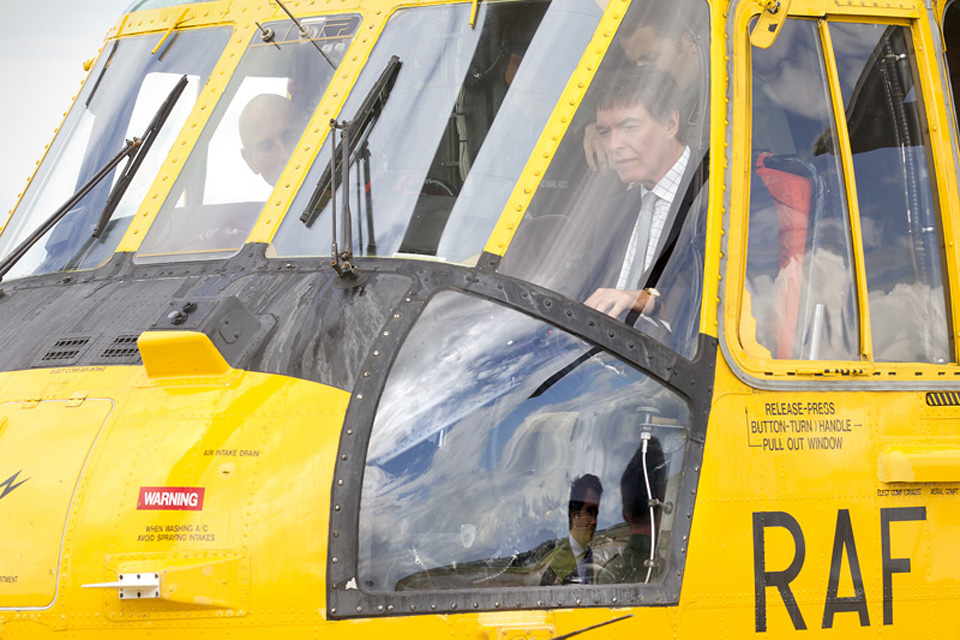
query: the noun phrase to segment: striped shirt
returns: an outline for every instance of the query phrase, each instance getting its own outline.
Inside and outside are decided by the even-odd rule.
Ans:
[[[649,191],[656,196],[646,247],[643,267],[641,273],[649,268],[652,263],[656,249],[687,166],[690,155],[690,147],[685,147],[680,157],[657,184],[650,191],[638,184],[642,200]],[[637,288],[637,282],[630,282],[632,269],[637,255],[637,250],[640,243],[641,223],[642,216],[638,216],[626,251],[616,289],[631,290]]]

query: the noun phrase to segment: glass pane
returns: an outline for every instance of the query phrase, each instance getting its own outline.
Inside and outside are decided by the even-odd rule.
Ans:
[[[707,192],[706,185],[708,77],[708,4],[699,0],[670,2],[647,0],[632,3],[602,64],[537,191],[500,267],[501,272],[550,288],[598,310],[629,321],[644,332],[688,357],[693,354],[699,329]],[[654,285],[662,297],[655,301],[640,290]]]
[[[554,327],[490,302],[447,291],[432,300],[402,347],[384,388],[370,440],[361,498],[359,571],[361,588],[378,591],[658,581],[664,575],[673,524],[673,509],[648,508],[650,496],[675,505],[687,440],[689,416],[687,405],[675,394],[623,362]],[[654,559],[649,575],[644,561]]]
[[[310,38],[301,37],[298,29],[289,19],[263,25],[276,35],[267,41],[256,32],[223,95],[136,256],[139,263],[191,260],[228,257],[241,248],[288,161],[360,23],[360,16],[331,16],[300,21],[313,32]]]
[[[601,9],[594,0],[555,0],[480,4],[479,29],[469,27],[470,4],[424,7],[400,10],[389,21],[339,118],[350,119],[393,54],[403,62],[391,94],[367,139],[354,154],[349,191],[355,254],[372,256],[427,256],[472,264],[480,254],[546,122],[600,19]],[[279,255],[329,255],[331,243],[330,207],[328,202],[308,229],[299,219],[330,156],[327,143],[273,243]]]
[[[3,234],[3,255],[12,250],[88,181],[124,146],[126,140],[142,136],[157,111],[181,76],[187,75],[188,84],[98,240],[91,236],[110,191],[125,165],[126,160],[72,208],[70,212],[16,264],[6,278],[94,267],[110,257],[127,228],[192,108],[202,87],[226,44],[230,33],[227,29],[174,32],[155,56],[151,52],[162,36],[154,35],[118,40],[106,49],[91,74],[13,218]]]
[[[911,361],[945,363],[951,357],[941,261],[942,243],[937,199],[931,183],[930,144],[910,32],[907,27],[870,24],[835,24],[830,26],[844,98],[856,176],[875,360],[893,362]]]
[[[744,351],[756,358],[855,360],[859,358],[859,336],[852,245],[842,169],[817,23],[813,21],[788,19],[776,41],[769,49],[753,49],[752,100],[752,164],[747,259],[739,335]]]

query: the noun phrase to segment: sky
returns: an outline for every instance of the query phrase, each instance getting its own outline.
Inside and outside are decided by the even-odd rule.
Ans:
[[[0,1],[8,26],[0,40],[0,76],[4,99],[0,101],[0,135],[5,153],[0,154],[0,222],[13,207],[58,127],[87,74],[81,65],[98,54],[107,31],[115,24],[132,0],[32,0],[28,2]]]

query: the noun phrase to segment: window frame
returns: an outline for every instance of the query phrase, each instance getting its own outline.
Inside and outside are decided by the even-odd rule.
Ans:
[[[592,312],[539,286],[493,274],[464,281],[462,268],[432,272],[422,280],[419,295],[405,298],[381,333],[355,387],[344,423],[358,426],[341,432],[332,486],[327,567],[327,615],[335,619],[394,615],[547,609],[557,607],[662,606],[679,602],[712,395],[712,383],[716,357],[716,341],[702,334],[695,361],[688,361],[649,338],[637,334],[617,320]],[[607,351],[662,384],[689,405],[689,434],[674,512],[675,522],[667,552],[668,570],[656,584],[616,584],[423,591],[367,592],[358,581],[360,503],[367,448],[379,400],[399,349],[434,294],[452,291],[491,301],[544,322]]]
[[[860,388],[907,379],[930,386],[922,381],[946,381],[958,377],[958,297],[955,292],[958,263],[955,244],[956,232],[952,219],[958,209],[955,175],[946,166],[956,166],[954,141],[946,141],[938,132],[951,124],[942,100],[929,98],[938,95],[933,76],[942,77],[937,59],[921,52],[940,49],[940,42],[934,42],[922,12],[911,6],[884,15],[875,10],[837,8],[829,13],[794,4],[787,19],[816,19],[821,47],[841,156],[850,230],[860,336],[860,361],[761,359],[747,354],[740,342],[749,212],[749,171],[735,177],[731,171],[726,174],[733,191],[727,198],[728,211],[735,212],[723,221],[728,235],[723,259],[727,273],[726,287],[721,287],[723,350],[738,377],[762,388],[779,388],[786,384],[804,389],[804,380],[834,378],[842,384]],[[910,30],[910,41],[916,54],[912,63],[917,71],[917,88],[922,92],[923,112],[929,131],[926,147],[932,197],[937,204],[940,240],[940,266],[943,280],[950,361],[943,364],[919,362],[876,362],[874,358],[864,260],[864,249],[851,146],[829,24],[834,23],[879,24],[901,26]],[[733,140],[743,141],[728,152],[731,166],[746,166],[750,158],[750,132],[752,128],[752,46],[749,40],[750,27],[760,12],[753,6],[742,7],[731,13],[727,23],[728,34],[737,34],[730,46],[734,53],[727,65],[732,77],[733,95],[739,99],[737,104],[728,104],[728,121],[732,122]],[[735,262],[725,256],[736,256]]]

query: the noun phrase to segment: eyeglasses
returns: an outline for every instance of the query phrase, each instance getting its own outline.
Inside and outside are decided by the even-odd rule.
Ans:
[[[572,517],[581,517],[588,516],[594,519],[597,518],[599,510],[597,505],[593,503],[587,503],[580,501],[569,501],[569,512]]]

